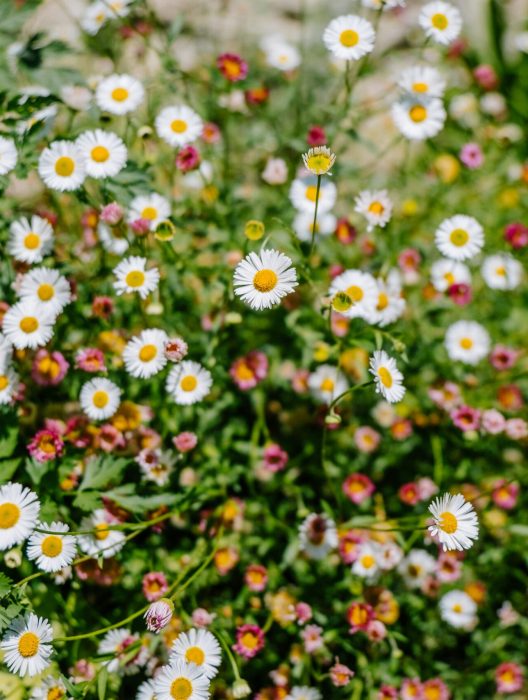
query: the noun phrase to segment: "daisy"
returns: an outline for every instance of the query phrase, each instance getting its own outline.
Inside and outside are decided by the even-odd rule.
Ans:
[[[154,680],[154,688],[156,700],[207,700],[209,697],[209,680],[195,664],[189,664],[181,660],[174,660],[168,665],[161,668]]]
[[[19,289],[19,295],[21,299],[30,303],[34,304],[36,311],[40,310],[51,317],[56,317],[71,300],[71,289],[68,281],[55,270],[43,267],[33,269],[24,276]]]
[[[52,627],[45,618],[40,618],[32,612],[25,616],[16,618],[11,624],[0,644],[0,649],[4,652],[3,657],[4,662],[12,673],[16,673],[23,677],[28,676],[32,677],[42,672],[50,663],[49,659],[53,650],[51,643],[53,638]]]
[[[380,279],[376,280],[378,288],[378,298],[374,314],[366,319],[370,322],[384,327],[392,323],[402,316],[406,307],[406,301],[401,295],[401,279],[398,270],[392,270],[389,274],[386,281]]]
[[[79,189],[83,183],[86,175],[85,159],[74,142],[64,141],[54,141],[40,154],[38,165],[38,171],[41,178],[50,189],[60,191],[71,191]]]
[[[370,373],[375,377],[376,393],[382,394],[383,398],[390,403],[395,403],[401,401],[407,389],[402,385],[403,375],[397,368],[396,361],[392,358],[384,351],[375,351],[373,355],[370,359]]]
[[[337,548],[338,544],[338,537],[336,527],[334,521],[324,514],[318,514],[312,513],[302,522],[299,528],[299,534],[300,548],[310,559],[320,560],[326,557],[329,552]]]
[[[30,700],[68,700],[67,691],[61,680],[53,677],[48,677],[40,685],[33,688]]]
[[[293,224],[293,229],[300,240],[306,242],[310,242],[312,238],[313,226],[313,221],[314,217],[312,213],[308,213],[300,210],[296,215]],[[329,213],[324,213],[318,217],[316,223],[316,235],[327,236],[332,234],[336,231],[337,219],[333,214]]]
[[[380,10],[381,8],[384,11],[398,7],[406,7],[406,0],[362,0],[362,5],[367,8],[372,9]]]
[[[436,569],[436,561],[429,553],[424,550],[413,549],[408,554],[400,563],[398,567],[398,571],[403,577],[407,586],[411,588],[421,588],[429,577],[433,575]]]
[[[478,519],[472,504],[464,499],[461,494],[453,495],[445,494],[433,501],[428,509],[432,513],[434,524],[428,528],[431,535],[438,538],[439,542],[443,545],[443,551],[469,549],[472,545],[474,540],[478,539]]]
[[[170,372],[167,378],[166,389],[174,401],[179,405],[190,405],[198,402],[202,400],[209,394],[212,384],[212,377],[209,371],[198,363],[191,360],[185,360],[180,364],[175,366]]]
[[[378,287],[375,278],[368,273],[361,272],[360,270],[350,269],[335,277],[328,292],[332,300],[339,293],[345,293],[351,302],[350,308],[340,312],[348,318],[354,318],[358,317],[366,319],[370,317],[375,311],[378,300]]]
[[[115,115],[123,115],[133,111],[139,107],[143,100],[145,92],[142,84],[130,75],[122,74],[123,75],[113,74],[100,81],[96,89],[95,96],[95,101],[100,109]]]
[[[121,256],[129,249],[129,242],[124,236],[120,227],[111,227],[102,221],[100,220],[97,227],[97,235],[103,247],[106,251],[115,255]]]
[[[352,566],[352,573],[362,578],[369,579],[374,579],[379,573],[381,565],[379,548],[375,544],[367,542],[361,545],[357,557]]]
[[[262,249],[259,254],[252,252],[238,264],[234,272],[233,281],[235,294],[255,310],[267,309],[280,303],[281,299],[291,293],[298,284],[296,272],[289,257],[275,250],[269,249]]]
[[[346,60],[357,60],[372,51],[374,47],[376,36],[373,26],[370,22],[356,15],[345,15],[333,19],[325,29],[323,35],[323,41],[326,47],[336,58]]]
[[[486,329],[481,325],[474,321],[458,321],[448,327],[445,338],[445,344],[448,355],[452,360],[458,360],[470,365],[476,365],[488,355],[490,347],[490,338]]]
[[[98,646],[98,654],[105,655],[114,654],[114,658],[104,662],[104,665],[107,669],[109,673],[118,673],[128,675],[134,674],[138,672],[140,667],[146,662],[148,653],[146,647],[140,646],[136,653],[129,651],[130,647],[138,642],[140,638],[137,634],[131,633],[129,629],[123,628],[111,630],[105,634]]]
[[[157,288],[160,276],[158,268],[146,270],[147,258],[132,256],[125,259],[114,269],[114,273],[117,278],[113,285],[118,295],[135,292],[139,294],[143,300],[153,291]]]
[[[370,231],[376,226],[385,227],[391,218],[393,206],[386,190],[374,191],[370,191],[364,190],[355,198],[355,211],[364,216],[368,224],[367,230]]]
[[[32,301],[27,300],[23,300],[9,308],[4,317],[3,322],[3,331],[5,336],[17,349],[34,348],[46,345],[53,335],[53,318],[47,314],[43,314],[42,309],[37,308],[36,304]]]
[[[421,65],[417,65],[408,68],[403,71],[398,81],[398,85],[407,95],[417,97],[424,96],[438,98],[442,98],[445,90],[446,84],[440,73],[433,67]]]
[[[35,560],[39,569],[48,572],[55,572],[69,565],[75,557],[76,551],[76,537],[66,534],[69,530],[69,526],[60,522],[53,522],[51,523],[38,523],[38,529],[54,532],[58,534],[47,534],[40,532],[33,532],[28,541],[27,548],[27,555],[30,560]]]
[[[121,17],[126,17],[130,11],[130,7],[129,7],[134,0],[104,0],[106,6],[108,10],[108,14],[110,18]]]
[[[284,700],[321,700],[322,697],[320,692],[317,689],[306,686],[294,686]]]
[[[313,395],[316,399],[329,405],[333,400],[345,392],[348,388],[348,383],[337,367],[331,365],[323,364],[316,369],[315,372],[311,373],[308,379],[308,386]]]
[[[185,105],[178,105],[165,107],[157,116],[155,122],[155,126],[158,136],[171,146],[178,147],[184,146],[193,142],[201,136],[203,128],[203,122],[200,116],[192,109]]]
[[[270,66],[284,72],[294,71],[301,64],[301,55],[297,48],[280,38],[272,37],[262,42],[262,46],[265,56],[266,63]]]
[[[18,374],[11,368],[6,367],[0,371],[0,405],[10,404],[18,388],[19,380]]]
[[[35,493],[19,484],[10,482],[0,487],[0,550],[3,551],[21,543],[28,538],[35,528],[40,510],[40,504]]]
[[[463,263],[448,259],[442,259],[434,262],[431,268],[431,280],[435,289],[440,292],[446,292],[452,285],[461,284],[471,285],[471,274],[469,268]]]
[[[170,661],[180,660],[189,664],[195,664],[207,679],[212,679],[217,675],[219,667],[221,663],[221,648],[216,638],[212,633],[205,629],[196,629],[192,628],[186,633],[182,631],[172,646],[172,650]]]
[[[120,405],[121,389],[111,381],[105,378],[97,377],[87,382],[82,386],[79,399],[81,404],[81,408],[87,416],[93,420],[104,420],[109,418],[114,415]]]
[[[167,484],[173,470],[175,459],[174,455],[168,452],[163,452],[158,449],[154,450],[149,448],[145,448],[136,456],[136,461],[140,466],[143,475],[146,480],[155,482],[159,486],[163,486]]]
[[[12,353],[13,349],[11,344],[5,336],[0,332],[0,371],[5,371],[9,365],[12,358]]]
[[[88,176],[98,179],[115,176],[124,168],[127,162],[127,149],[122,139],[112,132],[108,132],[101,129],[82,133],[77,139],[75,143],[85,161],[86,172]]]
[[[168,337],[164,330],[157,329],[149,329],[141,332],[139,336],[132,338],[127,344],[122,354],[126,369],[132,376],[136,377],[147,378],[153,376],[163,369],[167,362],[167,358],[165,354],[165,347]]]
[[[298,178],[293,181],[289,193],[289,198],[296,210],[310,213],[313,217],[315,209],[315,204],[317,196],[317,179],[312,177],[302,178]],[[328,180],[321,180],[318,201],[318,215],[324,214],[332,209],[336,201],[337,195],[337,189],[335,185]]]
[[[472,217],[464,215],[456,215],[443,221],[438,228],[435,234],[435,242],[438,249],[445,257],[459,261],[470,259],[479,253],[484,244],[484,232],[482,227],[478,221]]]
[[[431,98],[427,100],[420,98],[407,96],[393,104],[391,112],[395,124],[399,131],[409,140],[424,140],[436,136],[443,128],[446,118],[446,113],[443,105],[440,99],[436,98]]]
[[[309,149],[307,153],[303,154],[303,161],[305,168],[313,174],[318,176],[328,174],[335,162],[337,156],[326,146],[318,146]]]
[[[46,255],[51,252],[53,241],[53,229],[47,220],[35,215],[29,220],[26,218],[22,218],[12,223],[10,227],[10,235],[7,248],[10,254],[18,261],[30,264],[41,262]]]
[[[441,1],[436,1],[426,4],[422,9],[419,18],[419,24],[425,32],[428,38],[442,45],[449,45],[459,36],[462,26],[462,18],[458,9],[451,4]]]
[[[147,195],[141,195],[136,197],[131,201],[128,218],[129,222],[141,219],[148,221],[150,230],[154,230],[160,222],[168,219],[171,213],[171,209],[170,204],[167,199],[156,193],[152,193]]]
[[[105,0],[99,0],[92,3],[86,10],[80,22],[82,29],[88,34],[94,37],[104,25],[108,19],[107,5]]]
[[[485,257],[481,270],[482,275],[485,282],[490,289],[507,290],[511,290],[516,288],[519,284],[522,278],[523,270],[521,263],[511,256],[504,253]]]
[[[95,558],[99,557],[108,558],[112,557],[120,551],[124,545],[125,541],[125,534],[121,531],[109,527],[117,524],[117,520],[104,509],[98,509],[90,516],[83,519],[80,526],[80,531],[93,531],[89,534],[79,535],[78,540],[79,547],[82,551],[90,556]]]
[[[15,168],[19,156],[13,139],[2,137],[0,137],[0,175],[5,175]]]
[[[154,680],[150,679],[145,681],[138,687],[136,696],[134,700],[157,700],[154,691]]]
[[[454,627],[468,631],[474,628],[477,622],[477,615],[476,617],[477,606],[474,600],[464,591],[452,590],[445,594],[441,599],[439,605],[442,619]]]

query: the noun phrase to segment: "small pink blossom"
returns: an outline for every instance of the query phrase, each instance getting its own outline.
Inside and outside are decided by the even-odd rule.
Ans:
[[[40,349],[36,354],[33,363],[31,373],[32,378],[39,386],[56,386],[63,380],[66,375],[69,368],[69,364],[64,357],[62,353],[57,351],[49,352],[44,349]]]
[[[86,348],[77,352],[75,359],[75,364],[76,368],[90,373],[105,372],[107,371],[104,355],[98,348]]]
[[[364,537],[357,531],[350,530],[340,535],[339,539],[338,548],[339,553],[342,560],[345,564],[351,564],[355,562],[359,554],[360,546],[364,541]]]
[[[454,582],[460,578],[462,571],[462,566],[460,560],[451,552],[442,552],[437,560],[436,571],[436,575],[439,582],[444,583]]]
[[[186,431],[185,431],[172,438],[172,441],[177,450],[182,453],[186,453],[194,449],[198,443],[198,439],[195,433]]]
[[[248,72],[248,63],[237,54],[231,53],[224,53],[217,57],[217,67],[225,78],[230,82],[236,82],[244,80],[247,76]]]
[[[462,401],[460,388],[455,383],[448,381],[442,387],[438,388],[431,387],[428,391],[429,396],[436,405],[444,410],[449,411],[460,405]]]
[[[36,460],[41,463],[53,460],[62,455],[64,447],[64,442],[58,433],[50,429],[43,429],[36,433],[28,445],[28,450],[31,456]]]
[[[520,440],[526,438],[528,435],[528,426],[527,422],[523,419],[519,418],[513,418],[506,421],[505,432],[507,436],[514,440]]]
[[[433,678],[424,682],[422,687],[424,700],[433,696],[436,700],[449,700],[450,696],[450,691],[444,682],[439,678]]]
[[[316,652],[324,646],[324,641],[322,637],[323,629],[317,625],[308,625],[301,631],[301,638],[303,641],[305,651],[309,654]]]
[[[497,692],[507,694],[518,692],[523,687],[523,671],[520,666],[512,662],[505,662],[498,666],[495,671],[495,679],[497,686]]]
[[[179,362],[187,355],[188,351],[188,345],[183,339],[179,337],[175,337],[170,339],[166,341],[164,351],[166,356],[169,361],[174,362]]]
[[[251,564],[246,569],[244,576],[244,580],[249,589],[254,592],[262,592],[267,587],[268,577],[267,570],[264,566],[256,564]]]
[[[420,491],[417,482],[408,482],[400,487],[398,491],[398,495],[401,501],[407,505],[415,505],[421,500],[420,495]]]
[[[269,185],[282,185],[288,180],[288,169],[284,160],[280,158],[269,158],[261,175],[262,179]]]
[[[439,489],[432,479],[428,477],[422,477],[418,479],[417,484],[419,492],[420,500],[428,500],[437,493],[438,493]]]
[[[477,169],[481,167],[484,161],[484,156],[479,145],[475,143],[468,143],[463,146],[459,156],[462,163],[470,169]]]
[[[345,687],[349,683],[351,679],[355,674],[350,668],[345,665],[340,663],[337,658],[336,661],[329,671],[330,679],[332,683],[335,687]]]
[[[101,211],[100,220],[107,224],[114,226],[118,224],[121,220],[123,218],[124,212],[123,208],[116,202],[113,202],[103,207]]]
[[[376,700],[394,700],[398,698],[398,693],[397,688],[384,684],[380,689]]]
[[[307,142],[310,147],[324,146],[327,142],[327,139],[324,127],[316,125],[314,125],[309,128],[307,136]]]
[[[235,652],[246,659],[250,659],[257,655],[264,647],[265,643],[264,631],[258,625],[245,624],[236,628],[236,643],[231,647]]]
[[[113,312],[114,308],[114,304],[113,300],[109,297],[105,296],[95,296],[92,302],[92,313],[96,316],[104,319],[108,319]]]
[[[386,638],[387,634],[387,630],[385,625],[381,621],[377,620],[372,620],[368,625],[366,631],[367,636],[369,640],[375,642],[379,642]]]
[[[377,449],[381,440],[381,434],[369,426],[361,426],[354,432],[354,443],[359,450],[364,453],[372,453]]]
[[[289,458],[288,453],[283,450],[278,444],[272,444],[265,447],[263,454],[263,468],[267,471],[274,473],[281,471],[285,468]]]
[[[494,68],[488,64],[481,64],[474,69],[473,72],[474,78],[481,87],[486,90],[495,90],[499,85],[498,77]]]
[[[398,265],[403,275],[404,280],[406,284],[415,284],[419,279],[419,267],[421,260],[421,256],[418,250],[409,247],[401,252],[398,257]]]
[[[149,219],[139,218],[130,222],[130,227],[133,232],[138,236],[143,236],[147,234],[150,230],[151,225],[151,221]]]
[[[375,490],[375,486],[368,476],[358,472],[356,472],[348,476],[343,483],[342,488],[344,493],[354,504],[358,505],[370,497]]]
[[[101,426],[96,438],[98,447],[104,451],[109,453],[119,448],[124,448],[126,445],[126,441],[123,433],[111,424],[108,423]]]
[[[516,506],[519,492],[519,485],[514,482],[509,483],[504,479],[499,479],[493,486],[492,498],[495,504],[503,509],[510,510]]]
[[[203,628],[207,627],[213,623],[216,616],[216,613],[209,613],[206,609],[202,608],[196,608],[192,613],[192,619],[193,625],[199,628]]]
[[[463,306],[471,302],[472,298],[472,291],[470,285],[463,283],[455,283],[457,284],[450,285],[447,292],[452,301],[458,305]]]
[[[401,686],[400,692],[400,696],[401,700],[421,700],[422,696],[422,685],[421,681],[417,678],[413,679],[404,679]]]
[[[528,246],[528,227],[519,222],[514,222],[509,224],[505,227],[504,236],[505,240],[515,249],[520,249]]]
[[[313,614],[311,606],[307,603],[303,602],[298,602],[295,607],[295,612],[298,624],[303,625],[311,619]]]
[[[246,355],[235,360],[231,366],[229,373],[231,377],[240,390],[248,390],[253,388],[266,378],[268,371],[268,360],[265,354],[255,350],[250,352]]]
[[[176,167],[182,172],[186,173],[196,169],[200,163],[200,155],[198,150],[190,144],[181,148],[176,157]]]
[[[145,598],[150,602],[156,601],[163,597],[163,596],[168,589],[168,583],[165,575],[161,572],[150,572],[145,574],[142,581],[142,588]]]
[[[455,409],[451,412],[450,416],[455,426],[464,432],[478,429],[480,424],[480,410],[464,405]]]
[[[495,435],[503,432],[506,424],[506,420],[502,414],[495,409],[490,409],[483,412],[482,417],[482,422],[481,427],[484,432]]]
[[[490,362],[495,369],[500,370],[504,370],[512,368],[518,359],[519,353],[517,350],[498,343],[492,350],[489,357]]]

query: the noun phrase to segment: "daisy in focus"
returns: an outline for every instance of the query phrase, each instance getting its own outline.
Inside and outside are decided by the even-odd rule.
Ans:
[[[296,272],[289,257],[275,250],[269,249],[263,249],[259,254],[252,252],[238,264],[234,272],[233,281],[235,294],[255,310],[268,309],[280,303],[281,299],[291,293],[298,284]]]
[[[462,18],[458,9],[449,3],[441,1],[436,1],[426,4],[422,9],[419,18],[419,23],[421,27],[425,32],[427,37],[439,44],[447,46],[453,42],[459,35],[462,28]]]
[[[153,376],[163,369],[167,362],[167,358],[165,354],[165,345],[168,340],[167,334],[163,331],[159,329],[149,329],[141,332],[139,336],[133,338],[127,343],[122,356],[127,372],[135,377],[147,378]]]
[[[104,509],[98,509],[90,516],[83,519],[80,526],[80,531],[92,531],[91,534],[78,535],[78,543],[81,550],[88,555],[95,558],[99,557],[108,558],[112,557],[121,550],[125,543],[125,534],[121,531],[110,527],[117,524],[117,520]]]
[[[120,262],[114,270],[114,274],[116,278],[114,285],[117,295],[121,295],[125,293],[138,293],[143,300],[158,287],[160,276],[159,270],[156,268],[146,270],[147,260],[146,258],[131,256]]]
[[[372,51],[374,47],[376,36],[373,26],[370,22],[356,15],[345,15],[333,19],[325,29],[323,35],[323,41],[326,47],[336,58],[348,61],[352,60],[356,61]]]
[[[185,105],[165,107],[157,116],[155,122],[155,126],[158,136],[171,146],[176,147],[184,146],[193,142],[200,137],[203,129],[203,122],[200,116],[192,109]]]
[[[31,270],[25,275],[20,286],[19,295],[23,300],[33,304],[38,311],[53,317],[57,316],[71,300],[71,290],[68,281],[56,270],[42,267]]]
[[[171,209],[170,204],[167,199],[156,193],[152,193],[147,195],[141,195],[131,200],[128,218],[130,223],[139,219],[146,220],[149,224],[149,229],[154,230],[160,222],[168,219],[171,213]]]
[[[463,261],[471,258],[480,252],[484,244],[484,232],[482,227],[477,220],[472,217],[464,215],[456,215],[443,221],[438,228],[435,234],[435,242],[438,249],[445,257],[459,261]]]
[[[46,530],[53,534],[47,534],[40,532],[33,532],[28,541],[27,546],[27,551],[28,559],[34,560],[39,569],[48,572],[55,572],[60,570],[71,564],[75,557],[76,549],[76,539],[73,535],[68,535],[69,526],[60,522],[54,522],[50,523],[38,523],[39,530]]]
[[[200,669],[194,664],[189,664],[179,659],[172,661],[168,666],[163,666],[154,679],[154,688],[156,700],[207,700],[209,697],[209,681]]]
[[[53,638],[52,628],[48,621],[32,613],[30,613],[24,617],[17,618],[12,622],[0,644],[0,649],[4,652],[3,660],[12,673],[16,673],[23,677],[27,676],[32,677],[42,672],[50,663],[49,659],[53,650],[51,643]]]
[[[221,663],[221,648],[215,636],[207,630],[203,629],[196,629],[192,628],[187,632],[181,632],[172,647],[170,661],[179,660],[187,663],[196,665],[206,678],[211,679],[217,675],[219,667]]]
[[[445,494],[433,501],[429,507],[435,524],[428,527],[431,536],[439,540],[443,547],[443,551],[469,549],[478,537],[479,532],[477,516],[472,504],[464,499],[461,494],[453,495]]]
[[[489,335],[486,329],[480,324],[474,321],[458,321],[448,327],[445,338],[445,346],[450,359],[461,361],[469,365],[476,365],[488,355],[491,343]]]
[[[8,245],[8,251],[18,261],[30,264],[41,262],[45,256],[51,252],[53,244],[53,229],[47,220],[40,217],[41,216],[33,215],[30,220],[23,218],[12,223],[10,227],[10,235]]]
[[[212,386],[212,377],[209,371],[197,362],[190,360],[185,360],[181,364],[174,366],[167,377],[166,390],[175,402],[180,405],[190,405],[198,402],[204,399],[209,393]]]
[[[366,230],[370,231],[377,226],[384,228],[391,218],[392,214],[393,205],[386,190],[374,191],[370,191],[364,190],[356,197],[354,210],[366,218],[368,226]]]
[[[76,141],[76,145],[84,160],[87,175],[96,179],[99,179],[116,176],[125,166],[127,161],[127,149],[122,139],[112,132],[108,132],[101,129],[95,129],[97,130],[85,132],[78,137]]]
[[[113,416],[119,407],[121,394],[121,389],[111,381],[103,377],[97,377],[85,383],[82,387],[79,398],[82,410],[91,420],[105,420]]]
[[[401,401],[404,395],[406,390],[402,383],[403,379],[403,374],[398,370],[395,359],[390,357],[385,351],[375,351],[373,355],[370,359],[370,372],[374,377],[376,388],[376,392],[381,394],[389,403],[395,403]]]
[[[26,299],[19,302],[9,308],[4,317],[3,322],[3,331],[5,336],[12,344],[16,349],[35,348],[46,345],[53,335],[53,330],[54,318],[48,314],[44,314],[41,309],[31,300]]]
[[[71,191],[79,189],[83,183],[86,175],[85,159],[75,143],[67,141],[55,141],[48,147],[44,149],[39,158],[38,171],[41,178],[50,189],[60,191]]]
[[[407,139],[420,141],[435,137],[443,128],[446,118],[446,112],[440,99],[436,98],[425,99],[414,97],[405,97],[393,104],[392,109],[392,117],[395,124],[399,130]]]
[[[136,110],[143,101],[145,92],[142,84],[130,75],[123,74],[121,75],[114,74],[100,81],[96,89],[95,96],[96,103],[100,109],[115,115],[123,115]]]
[[[36,526],[40,508],[40,503],[35,493],[29,489],[17,483],[10,482],[0,487],[0,552],[20,544],[30,536]]]

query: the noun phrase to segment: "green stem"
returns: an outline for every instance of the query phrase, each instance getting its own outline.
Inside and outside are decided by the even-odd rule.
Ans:
[[[318,175],[317,178],[316,196],[315,205],[314,216],[312,228],[312,233],[310,251],[310,258],[313,255],[315,247],[315,243],[316,227],[318,210],[321,179],[322,175]]]

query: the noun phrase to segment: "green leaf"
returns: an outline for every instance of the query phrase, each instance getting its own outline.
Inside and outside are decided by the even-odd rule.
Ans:
[[[116,458],[109,456],[95,458],[89,461],[86,467],[82,481],[79,487],[79,491],[83,491],[88,489],[99,490],[104,488],[112,482],[119,481],[125,469],[129,463],[129,460],[124,458]]]
[[[0,598],[3,598],[6,594],[10,592],[13,581],[6,575],[2,572],[0,572]]]
[[[141,513],[153,510],[165,505],[174,505],[180,500],[180,496],[174,494],[166,493],[148,496],[129,494],[119,489],[106,491],[105,495],[121,507],[133,513]]]
[[[77,495],[73,502],[73,506],[83,511],[88,512],[95,510],[100,507],[102,503],[100,494],[97,492],[91,491],[88,491],[77,494]]]
[[[2,430],[2,437],[0,437],[0,458],[5,458],[10,457],[13,453],[15,451],[18,439],[18,427],[15,425],[7,426],[5,430]]]
[[[106,694],[106,689],[108,678],[108,668],[104,665],[98,675],[97,682],[97,686],[98,700],[105,700]]]
[[[14,458],[11,459],[0,461],[0,482],[9,481],[15,473],[21,462],[21,458]]]

